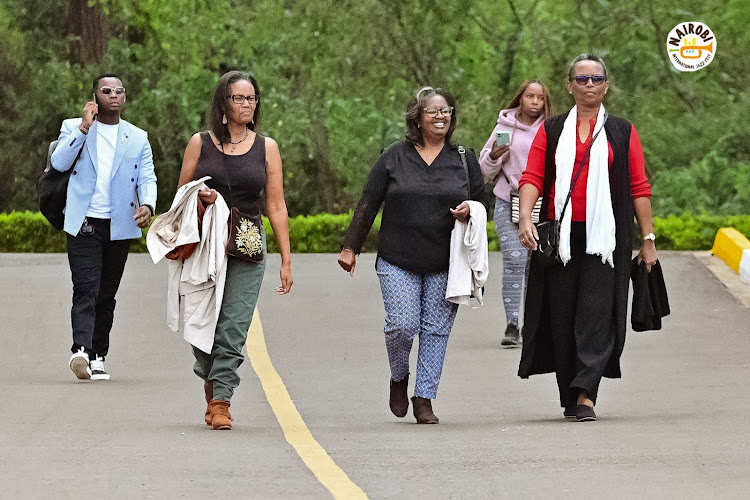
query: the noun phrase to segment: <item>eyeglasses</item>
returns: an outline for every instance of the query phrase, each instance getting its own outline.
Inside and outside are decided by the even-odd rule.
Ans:
[[[247,95],[249,96],[241,95],[231,95],[226,98],[232,100],[236,104],[242,104],[246,99],[250,103],[258,103],[260,95]]]
[[[600,85],[605,82],[605,77],[601,75],[594,75],[590,76],[584,75],[577,75],[570,80],[575,82],[579,85],[584,86],[582,85],[587,85],[589,80],[596,86]]]
[[[117,94],[124,94],[125,92],[125,88],[123,87],[116,87],[114,88],[105,86],[100,88],[100,90],[104,95],[108,95],[113,91]]]
[[[455,108],[451,106],[446,106],[441,108],[424,108],[424,112],[430,117],[436,117],[439,111],[443,115],[447,116],[448,115],[452,115],[452,112]]]

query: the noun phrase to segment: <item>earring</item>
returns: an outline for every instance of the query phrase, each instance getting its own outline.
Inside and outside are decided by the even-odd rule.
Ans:
[[[228,121],[227,122],[226,114],[224,114],[222,120],[222,124],[226,125]]]

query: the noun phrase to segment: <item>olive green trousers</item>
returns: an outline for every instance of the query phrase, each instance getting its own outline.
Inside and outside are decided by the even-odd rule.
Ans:
[[[259,263],[253,263],[240,259],[229,257],[227,264],[226,280],[220,313],[214,336],[214,343],[210,355],[193,346],[193,353],[196,359],[194,371],[200,378],[213,384],[213,400],[230,401],[235,388],[239,385],[240,378],[237,372],[244,359],[242,351],[245,344],[262,283],[266,263],[265,259]]]

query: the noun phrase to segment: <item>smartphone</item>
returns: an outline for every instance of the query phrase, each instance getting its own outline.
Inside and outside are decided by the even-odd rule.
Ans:
[[[501,130],[496,132],[496,140],[497,146],[505,146],[510,144],[510,132]]]

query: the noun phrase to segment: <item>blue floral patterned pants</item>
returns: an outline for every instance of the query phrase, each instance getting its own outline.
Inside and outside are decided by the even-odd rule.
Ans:
[[[414,396],[432,399],[436,397],[449,335],[455,318],[458,305],[445,300],[448,272],[422,274],[406,271],[378,257],[376,264],[376,271],[380,282],[386,315],[384,330],[392,380],[401,381],[409,372],[409,357],[414,338],[419,335],[419,346],[417,362],[417,373],[414,392]]]

